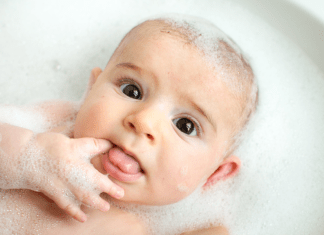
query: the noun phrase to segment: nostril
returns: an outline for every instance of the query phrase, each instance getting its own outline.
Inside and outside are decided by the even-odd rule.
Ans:
[[[129,126],[133,129],[136,127],[131,123],[129,123]]]
[[[154,137],[152,135],[148,134],[147,133],[147,137],[152,140],[154,140]]]
[[[133,131],[146,135],[148,139],[153,140],[154,140],[154,139],[153,135],[149,134],[147,134],[143,131],[145,130],[142,130],[141,126],[139,126],[138,130],[132,122],[128,122],[128,124],[129,128],[133,129]]]

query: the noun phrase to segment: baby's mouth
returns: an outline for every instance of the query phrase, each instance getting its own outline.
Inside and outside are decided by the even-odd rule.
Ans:
[[[122,171],[125,173],[130,174],[135,174],[141,171],[140,166],[137,160],[133,157],[125,153],[122,149],[117,146],[114,146],[109,152],[109,158],[110,162],[116,166]]]
[[[102,161],[104,168],[107,172],[109,175],[118,180],[124,182],[130,182],[135,181],[145,174],[144,173],[140,166],[139,162],[136,158],[136,156],[126,150],[127,151],[123,151],[122,148],[118,147],[119,146],[114,145],[112,149],[110,149],[108,153],[103,156]]]

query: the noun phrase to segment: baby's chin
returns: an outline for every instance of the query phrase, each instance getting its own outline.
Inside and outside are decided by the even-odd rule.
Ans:
[[[174,204],[183,200],[184,198],[170,202],[170,200],[167,204],[165,201],[156,201],[152,202],[144,201],[135,201],[130,198],[125,198],[117,199],[113,198],[107,194],[103,192],[100,196],[105,200],[109,202],[109,203],[112,207],[116,207],[126,211],[129,211],[137,213],[142,212],[148,212],[152,211],[154,214],[154,211],[158,210],[162,210],[166,208],[169,208],[169,205]]]
[[[158,196],[150,194],[151,195],[146,195],[148,197],[145,197],[145,193],[142,197],[138,197],[138,195],[134,196],[133,198],[132,192],[127,190],[127,188],[124,188],[125,192],[125,196],[123,198],[119,199],[112,198],[108,200],[113,202],[117,205],[118,205],[122,207],[133,207],[131,206],[138,207],[154,207],[158,206],[161,207],[166,206],[177,203],[183,200],[189,196],[191,195],[191,193],[185,194],[179,194],[175,196],[175,194],[170,192],[169,196],[167,194],[163,196]],[[110,198],[109,194],[107,196]]]

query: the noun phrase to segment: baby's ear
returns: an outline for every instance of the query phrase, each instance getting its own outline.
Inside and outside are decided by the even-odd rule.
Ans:
[[[92,69],[88,83],[87,88],[81,99],[81,103],[83,103],[87,97],[93,85],[96,81],[99,76],[102,72],[101,68],[97,67],[96,67]]]
[[[92,69],[88,84],[88,91],[91,90],[92,85],[94,84],[99,76],[102,72],[101,68],[97,67],[96,67]]]
[[[216,183],[220,180],[225,180],[234,176],[238,173],[241,165],[241,161],[240,160],[237,156],[231,155],[223,160],[223,161],[215,172],[208,178],[206,182],[203,186],[203,188],[205,188],[215,184]]]

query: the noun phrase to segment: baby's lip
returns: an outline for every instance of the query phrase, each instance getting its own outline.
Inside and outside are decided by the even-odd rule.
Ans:
[[[132,152],[128,150],[123,146],[119,144],[120,145],[114,144],[116,143],[110,142],[114,145],[113,146],[112,148],[117,147],[121,149],[124,153],[135,159],[135,161],[139,164],[140,170],[143,174],[144,173],[141,163],[137,156]]]

